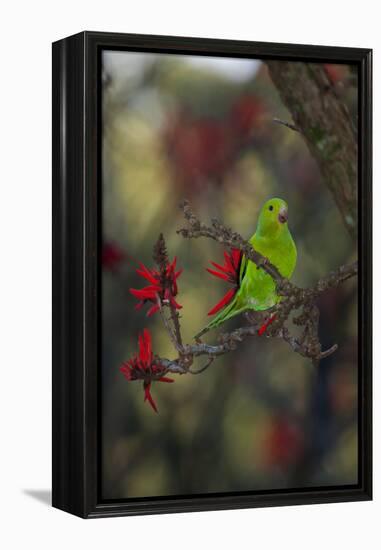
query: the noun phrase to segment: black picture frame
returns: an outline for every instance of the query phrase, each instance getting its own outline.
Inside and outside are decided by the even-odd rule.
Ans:
[[[368,500],[372,498],[372,279],[372,219],[372,78],[371,71],[372,51],[367,49],[267,43],[227,40],[89,32],[84,32],[53,43],[53,360],[53,506],[84,518],[255,507]],[[100,210],[101,206],[100,183],[101,122],[100,115],[100,54],[103,49],[111,49],[216,56],[242,57],[357,64],[359,72],[359,357],[359,483],[355,486],[226,494],[135,499],[121,502],[102,502],[99,490],[99,463],[100,393],[99,386],[100,337],[99,328],[100,294],[99,288]]]

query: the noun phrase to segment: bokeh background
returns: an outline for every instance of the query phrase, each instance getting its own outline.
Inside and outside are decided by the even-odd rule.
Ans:
[[[187,341],[208,322],[207,312],[229,288],[204,270],[211,259],[222,264],[222,248],[208,239],[187,241],[175,233],[184,224],[178,202],[187,197],[203,220],[216,217],[248,238],[254,233],[261,203],[273,196],[283,197],[289,203],[289,225],[298,249],[298,262],[292,281],[306,287],[330,270],[357,257],[356,245],[348,235],[333,200],[300,134],[274,122],[274,118],[291,121],[267,72],[266,65],[258,60],[215,58],[108,51],[103,53],[103,240],[102,269],[102,498],[110,499],[357,484],[357,281],[351,281],[323,295],[319,303],[321,312],[320,335],[324,349],[338,342],[339,350],[315,368],[281,341],[265,338],[248,340],[234,353],[221,357],[205,372],[197,376],[177,376],[174,384],[153,384],[152,393],[160,411],[157,415],[143,400],[142,382],[127,382],[118,368],[137,351],[137,334],[147,327],[152,333],[154,353],[170,358],[176,355],[158,316],[145,317],[146,309],[134,311],[136,300],[127,289],[146,286],[135,270],[140,261],[153,268],[152,248],[160,232],[164,233],[171,258],[176,255],[184,271],[179,280],[183,338]],[[357,125],[357,90],[350,67],[343,65],[325,65],[325,69]],[[245,321],[237,317],[225,326],[232,329]],[[208,342],[216,341],[216,330],[205,337]]]

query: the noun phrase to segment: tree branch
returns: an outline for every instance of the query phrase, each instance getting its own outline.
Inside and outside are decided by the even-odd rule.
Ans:
[[[266,61],[269,72],[283,102],[290,112],[295,124],[294,128],[300,131],[312,155],[318,163],[322,175],[332,194],[341,214],[345,225],[353,238],[357,237],[357,198],[358,154],[357,137],[348,110],[333,87],[323,66],[317,63],[288,62],[283,61]]]
[[[358,261],[340,267],[320,279],[311,288],[300,288],[281,276],[276,268],[263,256],[253,249],[252,245],[243,239],[239,234],[224,226],[215,219],[210,227],[200,221],[187,201],[183,201],[180,205],[191,228],[183,228],[177,231],[186,238],[196,238],[203,237],[210,238],[223,245],[240,249],[250,259],[274,278],[279,294],[284,297],[278,304],[265,312],[247,311],[245,316],[249,324],[231,332],[220,335],[217,344],[209,344],[198,341],[194,344],[183,344],[179,314],[169,303],[160,302],[160,310],[165,327],[179,355],[173,360],[156,356],[156,361],[168,372],[176,374],[199,374],[211,365],[215,358],[235,350],[245,340],[250,337],[260,337],[265,331],[268,337],[280,338],[288,344],[293,351],[311,360],[316,365],[323,359],[335,352],[338,348],[337,344],[332,345],[329,349],[322,351],[318,335],[319,318],[320,314],[315,302],[317,297],[328,290],[338,286],[358,273]],[[303,328],[302,335],[298,337],[292,335],[285,325],[292,312],[298,310],[298,315],[292,319],[292,324]],[[206,365],[198,370],[190,370],[195,359],[203,356],[209,357]],[[166,252],[161,258],[156,252],[155,257],[159,264],[167,260]],[[165,317],[164,306],[169,307],[171,312],[170,318]],[[165,250],[164,238],[160,235],[162,249]]]

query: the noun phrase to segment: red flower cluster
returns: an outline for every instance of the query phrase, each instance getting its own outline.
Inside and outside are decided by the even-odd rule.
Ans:
[[[191,112],[184,109],[172,118],[168,120],[167,127],[164,132],[163,141],[166,145],[170,160],[175,172],[175,181],[190,191],[196,192],[204,188],[206,180],[211,180],[218,185],[223,181],[225,174],[229,172],[242,151],[242,145],[250,140],[255,130],[261,129],[261,120],[265,112],[265,106],[260,98],[252,94],[245,94],[239,96],[231,106],[227,105],[224,115],[221,119],[203,116],[197,117]]]
[[[345,65],[333,64],[325,63],[327,64],[323,64],[324,69],[330,80],[333,84],[335,84],[341,81],[345,78],[347,70]]]
[[[239,287],[239,279],[242,256],[242,252],[238,249],[232,248],[230,254],[224,251],[224,265],[220,265],[214,262],[210,262],[218,271],[208,268],[207,271],[213,275],[226,281],[235,286],[227,292],[220,302],[217,303],[208,313],[208,315],[213,315],[216,313],[229,303],[235,295]]]
[[[182,186],[192,189],[202,187],[206,178],[218,180],[228,169],[233,160],[234,142],[230,129],[221,122],[205,118],[197,119],[186,113],[182,113],[171,122],[166,131],[164,137],[176,175],[176,181],[181,182]]]
[[[123,262],[126,258],[126,255],[122,249],[117,245],[111,242],[104,242],[102,250],[102,265],[104,269],[111,272],[115,272]]]
[[[246,140],[252,134],[253,130],[257,128],[265,114],[265,107],[261,99],[253,95],[244,95],[239,97],[237,101],[233,104],[231,114],[231,124],[240,140]]]
[[[165,374],[165,370],[161,365],[156,363],[152,351],[151,340],[151,336],[148,330],[144,328],[143,335],[139,335],[139,351],[138,355],[135,355],[121,366],[120,370],[128,381],[143,380],[144,396],[144,401],[148,401],[151,406],[157,414],[158,410],[150,392],[152,381],[153,379],[160,382],[171,383],[175,381],[173,379],[163,376]]]
[[[270,428],[265,439],[263,447],[264,451],[264,458],[268,466],[272,468],[276,466],[285,468],[297,462],[303,452],[304,444],[304,439],[303,434],[299,426],[290,419],[285,416],[276,415],[271,421]]]
[[[139,311],[147,301],[153,303],[147,313],[147,317],[151,316],[160,309],[158,298],[163,302],[169,304],[176,309],[181,309],[182,307],[174,298],[178,293],[177,279],[181,274],[183,270],[175,271],[177,258],[175,257],[172,263],[168,263],[163,274],[154,268],[150,270],[140,262],[140,268],[135,271],[151,284],[141,289],[130,289],[131,294],[140,300],[134,308]]]

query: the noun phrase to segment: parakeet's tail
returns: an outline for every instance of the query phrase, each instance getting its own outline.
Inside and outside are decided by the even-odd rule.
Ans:
[[[198,333],[193,337],[196,339],[200,338],[204,334],[210,330],[217,327],[229,319],[241,313],[247,309],[247,306],[243,306],[239,307],[238,300],[238,294],[236,294],[230,303],[217,315],[213,318],[211,322]]]

